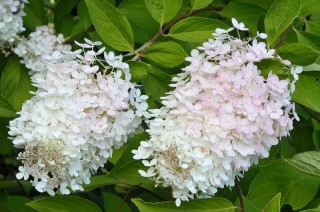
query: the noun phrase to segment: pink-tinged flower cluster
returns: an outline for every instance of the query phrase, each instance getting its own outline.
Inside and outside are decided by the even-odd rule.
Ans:
[[[26,180],[30,179],[32,183],[39,192],[46,192],[54,196],[56,188],[60,190],[62,194],[69,194],[71,190],[83,190],[81,183],[89,184],[91,175],[107,162],[108,158],[112,156],[113,148],[120,148],[127,140],[128,136],[133,135],[140,124],[144,115],[149,115],[146,111],[148,106],[146,102],[147,96],[141,94],[140,90],[130,80],[131,75],[128,64],[122,62],[122,56],[117,56],[112,52],[107,53],[104,49],[96,50],[96,46],[102,44],[98,42],[92,42],[86,39],[84,44],[76,43],[83,48],[74,52],[67,52],[55,51],[50,55],[44,56],[44,70],[39,70],[44,74],[35,74],[32,80],[37,89],[34,97],[24,103],[20,116],[10,122],[10,134],[16,147],[25,149],[18,154],[18,159],[22,160],[23,165],[19,167],[18,179],[24,178]]]
[[[1,0],[0,3],[0,49],[1,49],[5,48],[7,43],[13,43],[14,41],[17,37],[19,33],[25,30],[23,26],[23,22],[22,17],[26,14],[23,12],[24,4],[28,2],[25,0]]]
[[[151,115],[153,119],[148,122],[150,138],[148,141],[142,141],[138,149],[132,151],[135,159],[142,159],[143,164],[149,169],[138,171],[142,176],[152,178],[159,184],[172,187],[177,207],[184,201],[198,197],[214,196],[218,188],[226,186],[233,186],[236,177],[241,176],[243,171],[247,171],[251,165],[257,163],[259,158],[265,158],[269,156],[269,151],[272,146],[277,144],[281,136],[287,136],[292,128],[293,116],[298,120],[290,95],[293,90],[293,83],[288,79],[281,79],[271,72],[266,77],[262,76],[256,64],[264,59],[272,58],[279,60],[288,66],[289,62],[274,56],[275,51],[267,49],[265,42],[259,42],[257,38],[266,38],[266,34],[262,33],[255,38],[244,40],[239,37],[234,37],[229,34],[234,28],[226,29],[216,29],[212,39],[210,39],[201,46],[191,51],[191,57],[185,58],[191,64],[184,68],[184,72],[173,78],[174,82],[171,86],[176,88],[162,99],[163,107],[152,111]],[[243,24],[233,20],[234,27],[238,30],[247,30]],[[301,67],[291,68],[291,73],[301,72]]]
[[[55,51],[62,51],[71,50],[71,45],[64,45],[65,40],[62,34],[56,36],[53,29],[46,26],[37,27],[35,32],[30,33],[29,38],[20,38],[16,46],[13,50],[15,54],[22,58],[21,61],[29,70],[30,68],[30,73],[32,76],[37,73],[44,74],[40,72],[45,69],[45,65],[43,60],[43,56],[50,55]]]

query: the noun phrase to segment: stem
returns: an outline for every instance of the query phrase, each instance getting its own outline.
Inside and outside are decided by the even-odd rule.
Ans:
[[[299,105],[309,116],[315,120],[320,123],[320,118],[318,117],[314,114],[307,108],[304,106],[299,104]]]
[[[283,33],[280,38],[277,44],[275,45],[274,49],[276,52],[281,45],[289,32],[293,27],[293,23],[291,23]]]
[[[135,186],[131,186],[130,188],[125,195],[121,202],[119,206],[117,207],[116,212],[119,212],[121,208],[124,204],[129,195],[135,188]]]
[[[219,12],[214,8],[211,6],[207,6],[207,7],[192,11],[187,14],[182,14],[178,16],[171,21],[165,26],[161,29],[160,28],[159,32],[155,35],[146,43],[136,51],[138,53],[130,60],[134,61],[138,60],[143,53],[161,36],[165,33],[175,24],[181,20],[182,20],[195,14],[201,12],[208,10],[212,11],[213,12]]]
[[[235,181],[236,188],[238,196],[240,201],[241,211],[244,212],[245,212],[243,197],[241,190],[240,184],[238,178],[236,178]]]

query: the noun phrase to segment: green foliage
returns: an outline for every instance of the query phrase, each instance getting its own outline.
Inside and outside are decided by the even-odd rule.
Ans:
[[[308,174],[318,177],[320,177],[320,152],[316,151],[311,151],[309,152],[304,152],[296,155],[288,161],[289,164],[299,170]]]
[[[269,46],[273,47],[276,43],[281,35],[297,16],[299,15],[300,9],[301,0],[275,0],[273,4],[267,13],[265,19],[265,31],[268,35],[267,42]]]
[[[118,10],[105,0],[86,0],[88,6],[91,19],[98,33],[105,43],[117,50],[122,51],[133,51],[134,41],[133,33],[130,25],[128,21],[123,14],[118,11]]]
[[[202,42],[211,37],[212,35],[212,29],[219,28],[226,29],[230,27],[226,25],[226,24],[218,20],[213,20],[208,18],[196,17],[189,17],[178,22],[174,25],[171,28],[168,35],[169,36],[176,39],[184,41],[195,42]]]
[[[168,42],[163,42],[152,45],[149,49],[145,52],[144,57],[150,61],[160,66],[162,66],[166,68],[172,68],[177,66],[183,63],[187,55],[182,47],[178,44],[174,42],[170,41]]]
[[[247,198],[253,202],[261,211],[264,207],[268,204],[272,198],[280,192],[281,194],[281,204],[290,204],[293,208],[295,210],[301,209],[303,207],[314,198],[319,188],[320,178],[313,177],[301,172],[282,161],[283,160],[278,160],[273,162],[269,165],[260,171],[260,172],[256,177],[251,184],[248,194]],[[299,198],[295,197],[299,196]]]
[[[169,0],[145,0],[145,3],[150,13],[154,19],[155,20],[162,25],[163,24],[173,19],[178,13],[182,5],[182,0],[177,0],[173,1]]]
[[[236,208],[229,200],[221,198],[212,198],[208,199],[205,199],[191,200],[187,202],[183,202],[180,207],[176,207],[174,202],[172,201],[168,202],[154,203],[147,203],[140,199],[132,199],[132,200],[137,207],[138,207],[141,212],[159,212],[164,211],[169,212],[182,211],[197,212],[195,211],[220,212],[233,212],[237,209]]]
[[[284,59],[290,60],[293,63],[297,65],[306,66],[311,64],[315,62],[319,54],[319,52],[315,50],[311,47],[303,43],[289,43],[291,44],[287,44],[280,47],[278,52],[280,56]]]
[[[209,5],[214,1],[212,0],[190,0],[191,4],[191,5],[192,10],[195,10],[203,8]]]
[[[288,211],[320,211],[319,177],[320,173],[320,54],[320,0],[127,0],[54,0],[31,0],[25,5],[23,21],[26,31],[21,34],[26,37],[38,26],[51,24],[57,33],[62,33],[69,43],[87,38],[96,41],[102,41],[102,46],[108,50],[123,55],[123,61],[129,64],[131,75],[131,81],[141,88],[142,93],[149,96],[148,102],[150,110],[162,107],[161,98],[173,88],[169,86],[173,77],[182,72],[181,68],[188,64],[185,60],[191,50],[212,37],[216,28],[228,29],[231,25],[231,18],[235,18],[249,28],[250,32],[240,32],[241,37],[256,36],[256,31],[268,33],[267,44],[270,48],[277,47],[275,54],[291,61],[294,66],[299,65],[304,69],[295,85],[295,91],[291,98],[296,104],[296,109],[301,121],[294,121],[294,127],[289,136],[281,138],[277,146],[272,147],[269,158],[261,159],[257,165],[251,167],[240,180],[246,212],[261,211],[265,212]],[[108,159],[108,163],[91,178],[90,184],[84,186],[84,192],[74,193],[70,196],[60,196],[50,197],[39,193],[27,182],[14,180],[18,165],[17,151],[8,137],[8,122],[16,117],[24,102],[32,97],[31,92],[35,91],[26,68],[14,54],[7,56],[1,53],[0,60],[0,178],[0,211],[117,211],[160,211],[217,211],[221,212],[240,211],[240,201],[236,194],[236,189],[223,188],[212,198],[191,200],[176,207],[169,187],[165,188],[160,184],[155,187],[155,181],[141,176],[137,170],[146,170],[141,161],[133,159],[132,150],[137,149],[140,142],[149,139],[146,122],[141,125],[144,130],[137,133],[121,148],[113,151],[113,157]],[[287,78],[290,72],[280,60],[266,59],[255,63],[264,77],[271,71],[281,78]]]
[[[27,205],[36,210],[40,212],[52,212],[61,211],[80,212],[88,212],[86,211],[95,212],[101,212],[101,209],[95,204],[94,203],[83,198],[72,196],[56,196],[54,197],[50,197],[44,198],[27,203]]]
[[[299,79],[296,83],[296,89],[292,96],[293,100],[298,103],[303,105],[311,109],[320,113],[320,84],[315,77],[312,77],[301,75]]]

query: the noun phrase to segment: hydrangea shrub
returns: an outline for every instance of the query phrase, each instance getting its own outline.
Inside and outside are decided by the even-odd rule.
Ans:
[[[259,1],[237,0],[48,0],[0,0],[0,67],[1,71],[0,102],[0,208],[4,211],[23,211],[33,209],[37,211],[223,211],[318,211],[320,203],[319,197],[320,117],[319,52],[320,2],[312,0],[275,0]]]

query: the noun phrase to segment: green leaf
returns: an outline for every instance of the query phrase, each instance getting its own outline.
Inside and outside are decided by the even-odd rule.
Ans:
[[[8,207],[9,211],[16,212],[14,211],[21,212],[32,212],[37,211],[27,206],[26,203],[29,203],[31,200],[25,197],[21,196],[8,196]]]
[[[258,69],[261,70],[261,75],[264,76],[268,76],[268,75],[271,70],[273,74],[283,74],[283,68],[286,66],[283,63],[276,59],[264,59],[259,62],[256,62],[255,65],[257,65]]]
[[[88,28],[92,25],[92,21],[91,21],[87,5],[86,4],[85,0],[81,0],[78,5],[77,9],[77,13],[79,20],[79,22],[72,28],[71,35],[69,36],[73,37],[78,35],[82,33]]]
[[[273,4],[275,0],[264,0],[262,1],[258,0],[260,1],[244,0],[234,0],[231,2],[247,3],[254,4],[263,8],[267,11],[271,6]]]
[[[141,141],[145,140],[149,137],[147,133],[143,132],[138,134],[132,139],[129,141],[129,145],[128,146],[122,155],[122,156],[115,165],[110,175],[114,177],[114,178],[125,179],[131,181],[136,181],[138,185],[140,182],[144,182],[153,183],[150,179],[143,177],[138,173],[138,169],[143,168],[142,161],[133,159],[133,155],[131,151],[138,148],[140,144]]]
[[[319,55],[319,52],[318,52],[309,46],[305,44],[301,43],[292,43],[281,46],[278,50],[278,52],[281,57],[288,60],[292,63],[296,65],[300,65],[305,66],[314,63]]]
[[[113,48],[120,51],[127,51],[134,52],[134,39],[132,30],[130,25],[126,17],[113,6],[105,0],[85,0],[88,6],[91,19],[94,25],[96,30],[105,43],[106,43]]]
[[[150,61],[160,66],[162,66],[168,68],[172,68],[178,66],[184,62],[187,55],[184,51],[184,49],[178,44],[174,42],[170,41],[166,42],[162,42],[153,45],[142,55]]]
[[[305,21],[306,27],[306,32],[313,33],[311,34],[319,35],[320,33],[320,22],[318,21],[306,21],[308,20]]]
[[[320,1],[318,0],[302,0],[301,3],[301,8],[299,16],[305,16],[310,15],[319,11],[320,11]]]
[[[166,199],[170,198],[171,191],[169,189],[160,187],[155,187],[155,182],[148,178],[143,177],[139,174],[138,170],[146,168],[142,163],[141,160],[137,160],[133,159],[133,154],[131,151],[138,148],[140,144],[140,142],[149,138],[149,135],[145,132],[140,132],[128,142],[129,144],[125,151],[123,153],[121,157],[118,161],[114,166],[113,170],[111,171],[110,176],[114,178],[119,180],[119,182],[123,182],[125,184],[134,185],[138,185],[156,194],[162,198]]]
[[[73,25],[73,24],[70,23],[74,23],[73,16],[69,14],[71,13],[71,12],[78,2],[78,0],[70,0],[66,1],[60,0],[62,1],[58,1],[57,5],[55,6],[54,15],[54,20],[55,30],[59,33],[61,33],[69,35],[72,29]]]
[[[281,204],[290,204],[294,210],[300,209],[313,199],[319,187],[320,179],[306,174],[298,170],[287,164],[282,160],[278,160],[273,162],[268,166],[262,169],[256,177],[251,184],[247,198],[253,202],[261,211],[268,203],[273,197],[279,193],[282,195],[281,200]]]
[[[275,196],[274,196],[262,211],[263,212],[280,212],[280,210],[281,206],[280,208],[281,193],[279,193]]]
[[[156,22],[152,17],[149,12],[147,8],[144,0],[125,0],[127,1],[122,1],[118,7],[118,9],[121,13],[125,15],[129,21],[145,29],[149,29],[156,30],[156,33],[159,29],[159,23]]]
[[[314,176],[320,177],[320,152],[316,151],[310,151],[308,152],[304,152],[296,155],[291,159],[287,161],[290,165],[301,171]]]
[[[299,42],[305,44],[314,49],[318,51],[320,50],[320,36],[311,33],[300,31],[295,30],[296,33],[298,38]]]
[[[108,192],[104,192],[102,193],[103,197],[104,207],[106,212],[112,212],[116,211],[120,204],[122,204],[122,200],[118,195]],[[131,210],[127,203],[124,203],[122,206],[120,211],[123,212],[131,212]]]
[[[285,30],[293,21],[298,15],[300,10],[300,8],[301,0],[275,0],[273,4],[266,15],[265,20],[265,32],[266,32],[268,36],[267,40],[268,46],[274,46],[278,40],[281,35]]]
[[[20,111],[24,102],[32,97],[32,94],[30,94],[30,91],[35,91],[35,88],[31,84],[31,80],[24,65],[20,65],[18,57],[11,57],[8,62],[2,74],[1,81],[1,96],[5,98],[11,105],[14,111]],[[0,98],[2,106],[8,105],[4,102],[3,98]],[[9,109],[9,107],[6,108]]]
[[[253,203],[244,196],[241,198],[243,198],[244,206],[245,211],[252,212],[260,212],[257,207],[256,207],[254,203]],[[235,206],[236,204],[239,208],[241,207],[240,202],[238,197],[235,203]]]
[[[320,86],[319,82],[316,81],[316,78],[302,75],[300,75],[298,80],[295,85],[296,87],[295,91],[292,95],[292,99],[296,102],[305,106],[315,111],[320,113]]]
[[[25,27],[34,32],[37,26],[45,25],[47,21],[44,9],[43,0],[33,0],[26,4],[25,5],[24,11],[26,14],[27,15],[23,16],[23,23]]]
[[[218,20],[208,19],[210,18],[194,17],[189,17],[178,22],[174,25],[171,28],[168,34],[171,37],[179,40],[193,42],[203,42],[207,39],[212,37],[212,33],[214,32],[216,28],[220,28],[225,29],[230,28],[226,24]]]
[[[12,117],[16,116],[16,112],[14,108],[9,104],[11,103],[8,103],[6,99],[0,95],[0,117]]]
[[[173,201],[167,202],[148,203],[140,199],[132,199],[132,202],[138,207],[141,212],[164,212],[162,211],[171,212],[182,211],[195,212],[204,211],[209,212],[213,212],[217,211],[222,212],[234,212],[237,207],[234,206],[229,200],[221,198],[210,198],[206,199],[201,199],[191,200],[184,202],[181,203],[181,206],[177,207]]]
[[[214,1],[212,0],[190,0],[191,4],[192,11],[193,10],[195,10],[200,9],[206,7],[212,3]]]
[[[96,204],[86,199],[78,197],[72,196],[56,196],[52,197],[49,197],[33,201],[26,204],[32,208],[41,212],[56,212],[61,211],[67,212],[65,211],[72,212],[100,212],[101,210]]]
[[[316,122],[318,121],[313,120],[312,121],[314,128],[313,137],[313,141],[315,146],[318,151],[320,150],[320,123]]]
[[[168,82],[164,81],[161,79],[156,75],[149,73],[151,74],[148,74],[147,78],[142,79],[142,83],[145,91],[146,93],[149,97],[150,98],[160,103],[161,101],[161,97],[165,96],[165,93],[169,91],[170,89],[169,85],[168,87]],[[153,70],[155,69],[153,68],[152,68]]]
[[[117,162],[121,157],[123,153],[127,147],[126,145],[124,146],[123,146],[118,149],[113,149],[112,156],[111,158],[107,158],[109,159],[107,160],[113,164],[116,164]]]
[[[122,181],[118,180],[120,179],[113,178],[110,174],[105,174],[107,175],[102,175],[94,176],[90,178],[90,183],[88,184],[84,184],[83,186],[86,192],[93,190],[97,188],[102,187],[109,185],[122,184],[122,183],[126,184],[126,182]]]
[[[295,147],[295,149],[299,152],[307,151],[311,151],[315,149],[315,147],[313,141],[313,136],[312,138],[313,132],[313,127],[310,123],[309,121],[299,121],[294,127],[294,128],[291,133],[291,142]]]
[[[145,0],[145,3],[151,15],[154,19],[155,20],[162,25],[162,24],[167,22],[173,19],[178,13],[182,5],[183,0],[173,0],[175,1],[169,0]]]
[[[148,75],[148,72],[151,66],[151,65],[142,62],[132,61],[128,61],[129,66],[130,68],[130,72],[132,77],[132,81],[135,82],[139,82],[143,79],[146,79]]]
[[[220,12],[221,16],[229,18],[236,18],[238,22],[239,21],[244,23],[246,27],[248,27],[250,31],[251,32],[255,34],[256,34],[258,21],[261,15],[266,13],[265,9],[257,5],[250,3],[236,2],[232,2],[225,7],[224,7],[222,11]]]

